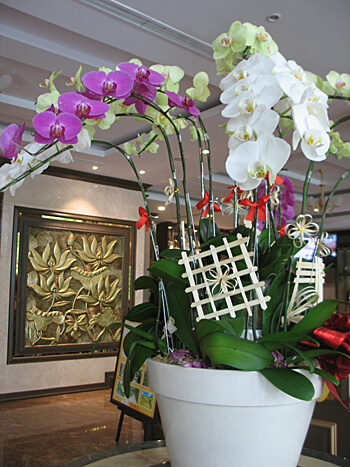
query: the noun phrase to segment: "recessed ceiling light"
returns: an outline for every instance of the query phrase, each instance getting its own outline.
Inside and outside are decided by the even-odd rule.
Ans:
[[[170,224],[168,227],[169,230],[172,230],[173,228]]]
[[[157,209],[160,211],[165,211],[166,209],[166,207],[162,205],[160,207],[159,205]]]
[[[140,170],[139,173],[140,174],[142,175],[146,173],[145,170]]]
[[[92,170],[98,170],[99,166],[95,165],[93,165],[92,168]]]
[[[281,14],[277,13],[274,13],[267,17],[267,19],[269,22],[274,22],[278,21],[281,17]]]
[[[207,149],[205,149],[201,152],[203,152],[203,154],[209,154],[209,150]]]

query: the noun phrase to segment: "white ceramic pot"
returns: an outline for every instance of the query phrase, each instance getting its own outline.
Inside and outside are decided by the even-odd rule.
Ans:
[[[184,368],[180,366],[165,364],[150,359],[146,361],[150,387],[156,394],[165,438],[172,467],[296,467],[312,416],[316,400],[322,394],[324,381],[319,377],[305,372],[315,386],[315,395],[313,401],[305,402],[287,395],[276,388],[257,372]]]

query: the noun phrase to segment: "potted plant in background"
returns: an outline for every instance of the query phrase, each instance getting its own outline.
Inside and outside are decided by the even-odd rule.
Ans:
[[[94,142],[117,149],[128,162],[138,181],[144,198],[137,227],[150,231],[155,257],[149,269],[150,275],[137,278],[135,290],[150,289],[150,301],[134,306],[125,317],[137,326],[119,323],[131,331],[124,340],[124,350],[128,358],[124,376],[124,391],[128,394],[133,377],[147,358],[151,387],[157,394],[169,454],[173,465],[297,465],[316,399],[322,394],[324,380],[334,395],[340,378],[348,378],[350,371],[349,314],[335,314],[336,300],[323,300],[322,289],[325,274],[322,258],[327,252],[323,228],[326,209],[319,227],[305,211],[308,186],[314,163],[332,155],[339,158],[350,154],[350,143],[343,143],[333,128],[350,118],[346,117],[334,123],[328,122],[328,98],[350,100],[350,76],[330,71],[326,81],[301,69],[295,62],[286,60],[264,28],[236,21],[227,33],[222,34],[212,43],[219,76],[223,75],[220,86],[229,147],[226,169],[233,181],[229,194],[220,201],[213,198],[210,141],[194,100],[205,101],[209,95],[207,74],[198,72],[185,98],[177,93],[184,73],[179,67],[156,65],[146,69],[138,60],[119,64],[115,70],[102,68],[81,77],[81,67],[72,81],[77,91],[61,94],[55,86],[56,72],[46,81],[50,91],[38,97],[36,115],[33,119],[35,141],[19,152],[24,126],[10,125],[1,136],[1,150],[10,163],[0,167],[1,192],[9,187],[12,194],[27,176],[42,172],[53,159],[68,163],[71,159],[70,149],[79,150]],[[177,248],[159,252],[154,225],[143,184],[131,158],[145,151],[156,151],[160,141],[167,148],[171,177],[165,190],[168,202],[176,204],[178,229]],[[201,199],[196,205],[202,214],[197,234],[186,179],[186,163],[181,133],[186,127],[198,146],[201,175]],[[94,139],[95,124],[106,130],[121,117],[141,119],[150,123],[152,130],[136,142],[119,147],[110,142]],[[282,169],[298,145],[310,163],[305,178],[301,211],[293,221],[293,187]],[[234,216],[234,231],[223,237],[215,223],[215,211]],[[296,255],[311,237],[318,239],[312,261],[297,259]],[[180,187],[174,163],[174,149],[179,153],[182,164],[182,183]],[[180,197],[185,201],[186,223],[181,222]],[[347,170],[336,184],[327,201],[347,174]]]

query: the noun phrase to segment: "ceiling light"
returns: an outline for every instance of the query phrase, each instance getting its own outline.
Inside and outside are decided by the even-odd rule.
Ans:
[[[168,227],[169,230],[172,230],[173,228],[170,224]]]
[[[274,13],[267,17],[267,19],[269,22],[274,22],[278,21],[281,17],[281,14],[277,13]]]
[[[12,76],[6,74],[1,76],[0,77],[0,92],[2,92],[7,89],[10,88],[13,82]]]
[[[99,166],[95,165],[93,165],[92,168],[92,170],[96,171],[97,169],[98,171]]]
[[[139,173],[141,175],[145,174],[146,173],[145,170],[140,170]]]
[[[317,213],[323,214],[325,209],[325,205],[329,197],[325,196],[324,189],[325,185],[323,179],[324,169],[319,170],[321,175],[320,184],[321,193],[319,197],[309,196],[306,201],[308,210]],[[327,213],[331,213],[334,209],[339,207],[343,200],[342,196],[333,196],[327,206]]]
[[[110,16],[112,15],[120,19],[144,30],[176,44],[186,48],[208,58],[212,59],[212,48],[210,44],[199,39],[154,18],[124,4],[116,0],[80,0],[80,2],[87,4],[102,11]]]
[[[203,154],[209,154],[209,150],[207,149],[205,149],[201,152],[203,152]]]
[[[162,205],[160,207],[159,205],[157,209],[160,211],[165,211],[166,209],[166,207]]]

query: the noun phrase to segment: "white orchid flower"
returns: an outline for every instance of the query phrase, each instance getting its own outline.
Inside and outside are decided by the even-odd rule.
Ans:
[[[91,138],[87,129],[86,128],[82,128],[82,129],[78,135],[78,143],[73,145],[73,149],[77,151],[86,151],[90,150],[91,146]]]
[[[258,53],[253,55],[247,60],[243,60],[225,77],[221,81],[219,86],[222,91],[226,90],[237,82],[252,75],[257,72],[260,74],[270,74],[274,66],[274,62],[269,58]]]
[[[263,134],[255,141],[249,141],[241,145],[237,148],[230,152],[226,162],[226,171],[231,178],[236,181],[240,189],[245,190],[251,190],[257,188],[262,180],[263,180],[269,172],[269,182],[271,186],[274,183],[276,176],[288,160],[290,153],[290,145],[285,141],[272,135]]]
[[[248,120],[245,116],[241,118],[229,119],[227,126],[227,130],[233,133],[229,140],[229,148],[235,147],[234,140],[235,139],[242,141],[246,141],[255,139],[264,133],[272,134],[278,125],[279,119],[279,114],[263,105],[259,105]],[[254,135],[254,138],[253,137],[252,131]]]
[[[301,149],[303,153],[309,160],[318,161],[324,160],[330,145],[330,138],[319,119],[312,115],[310,115],[306,105],[298,105],[293,107],[293,117],[294,125],[296,129],[293,134],[293,150],[296,149],[301,140]]]
[[[233,85],[227,89],[221,94],[220,99],[223,104],[229,104],[241,94],[246,91],[250,91],[255,96],[259,96],[266,87],[270,86],[279,87],[278,82],[275,77],[270,74],[263,74],[259,72],[255,72],[254,74],[237,82]]]
[[[222,116],[228,118],[237,118],[241,116],[246,118],[250,118],[259,105],[263,105],[267,108],[271,108],[279,101],[283,94],[283,93],[276,80],[274,84],[268,85],[262,89],[258,95],[254,95],[251,91],[245,91],[240,94],[229,104],[225,108],[222,112]]]

